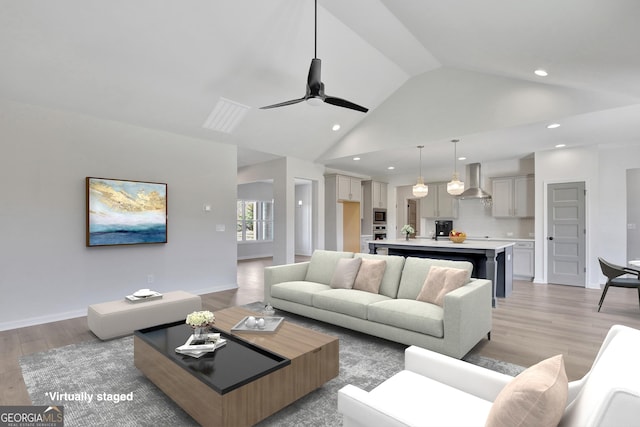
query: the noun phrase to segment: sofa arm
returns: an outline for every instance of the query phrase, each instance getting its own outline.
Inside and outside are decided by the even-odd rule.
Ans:
[[[471,394],[488,401],[493,402],[504,386],[511,381],[513,377],[429,350],[412,345],[405,350],[405,369]]]
[[[445,295],[443,307],[444,313],[444,337],[446,341],[445,354],[461,359],[484,335],[491,331],[492,325],[492,286],[490,280],[473,278],[471,282]]]
[[[310,261],[305,262],[265,267],[264,270],[264,303],[266,304],[270,303],[271,297],[271,286],[278,283],[293,281],[300,281],[305,279]]]
[[[398,414],[389,414],[379,403],[372,399],[369,393],[355,386],[348,384],[338,391],[338,412],[343,414],[343,427],[369,427],[373,426],[398,427],[406,427],[410,425],[403,422],[397,418]]]

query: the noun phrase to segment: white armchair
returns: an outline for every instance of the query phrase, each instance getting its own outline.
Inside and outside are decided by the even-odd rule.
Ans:
[[[418,347],[412,346],[405,350],[405,369],[368,392],[352,385],[347,385],[338,392],[338,411],[342,413],[345,427],[400,426],[484,426],[494,401],[502,389],[512,381],[513,377],[499,373],[456,359]],[[611,327],[589,372],[581,380],[568,382],[567,403],[560,426],[604,426],[637,425],[640,406],[640,331],[620,325]]]

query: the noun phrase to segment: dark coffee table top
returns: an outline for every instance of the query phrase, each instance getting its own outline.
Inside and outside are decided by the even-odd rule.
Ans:
[[[244,341],[234,336],[213,328],[211,332],[220,332],[222,337],[227,340],[227,344],[217,349],[212,353],[196,358],[176,353],[175,348],[183,345],[192,333],[192,328],[183,321],[171,323],[135,331],[135,335],[154,348],[159,352],[196,377],[220,394],[225,394],[248,383],[290,364],[290,360],[286,358]]]

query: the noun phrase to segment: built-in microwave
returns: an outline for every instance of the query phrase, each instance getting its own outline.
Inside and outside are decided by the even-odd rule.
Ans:
[[[386,209],[373,209],[373,224],[386,224],[387,220],[387,213]]]

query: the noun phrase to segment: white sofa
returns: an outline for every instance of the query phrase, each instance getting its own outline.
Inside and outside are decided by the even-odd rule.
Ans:
[[[405,354],[405,369],[368,392],[352,385],[347,385],[338,392],[338,411],[342,413],[345,427],[398,426],[484,426],[494,401],[502,389],[514,379],[510,376],[499,373],[417,347],[409,347]],[[610,329],[588,373],[581,380],[569,382],[566,405],[559,425],[580,427],[629,426],[640,424],[640,331],[617,324]]]
[[[268,267],[264,271],[264,302],[276,308],[408,345],[415,345],[433,350],[460,359],[490,333],[492,324],[491,281],[483,279],[472,279],[464,285],[446,294],[443,306],[416,300],[432,266],[465,269],[470,276],[473,266],[468,262],[356,253],[316,250],[308,262]],[[330,286],[335,269],[340,258],[355,258],[385,260],[386,265],[378,293],[352,289],[335,289]]]

